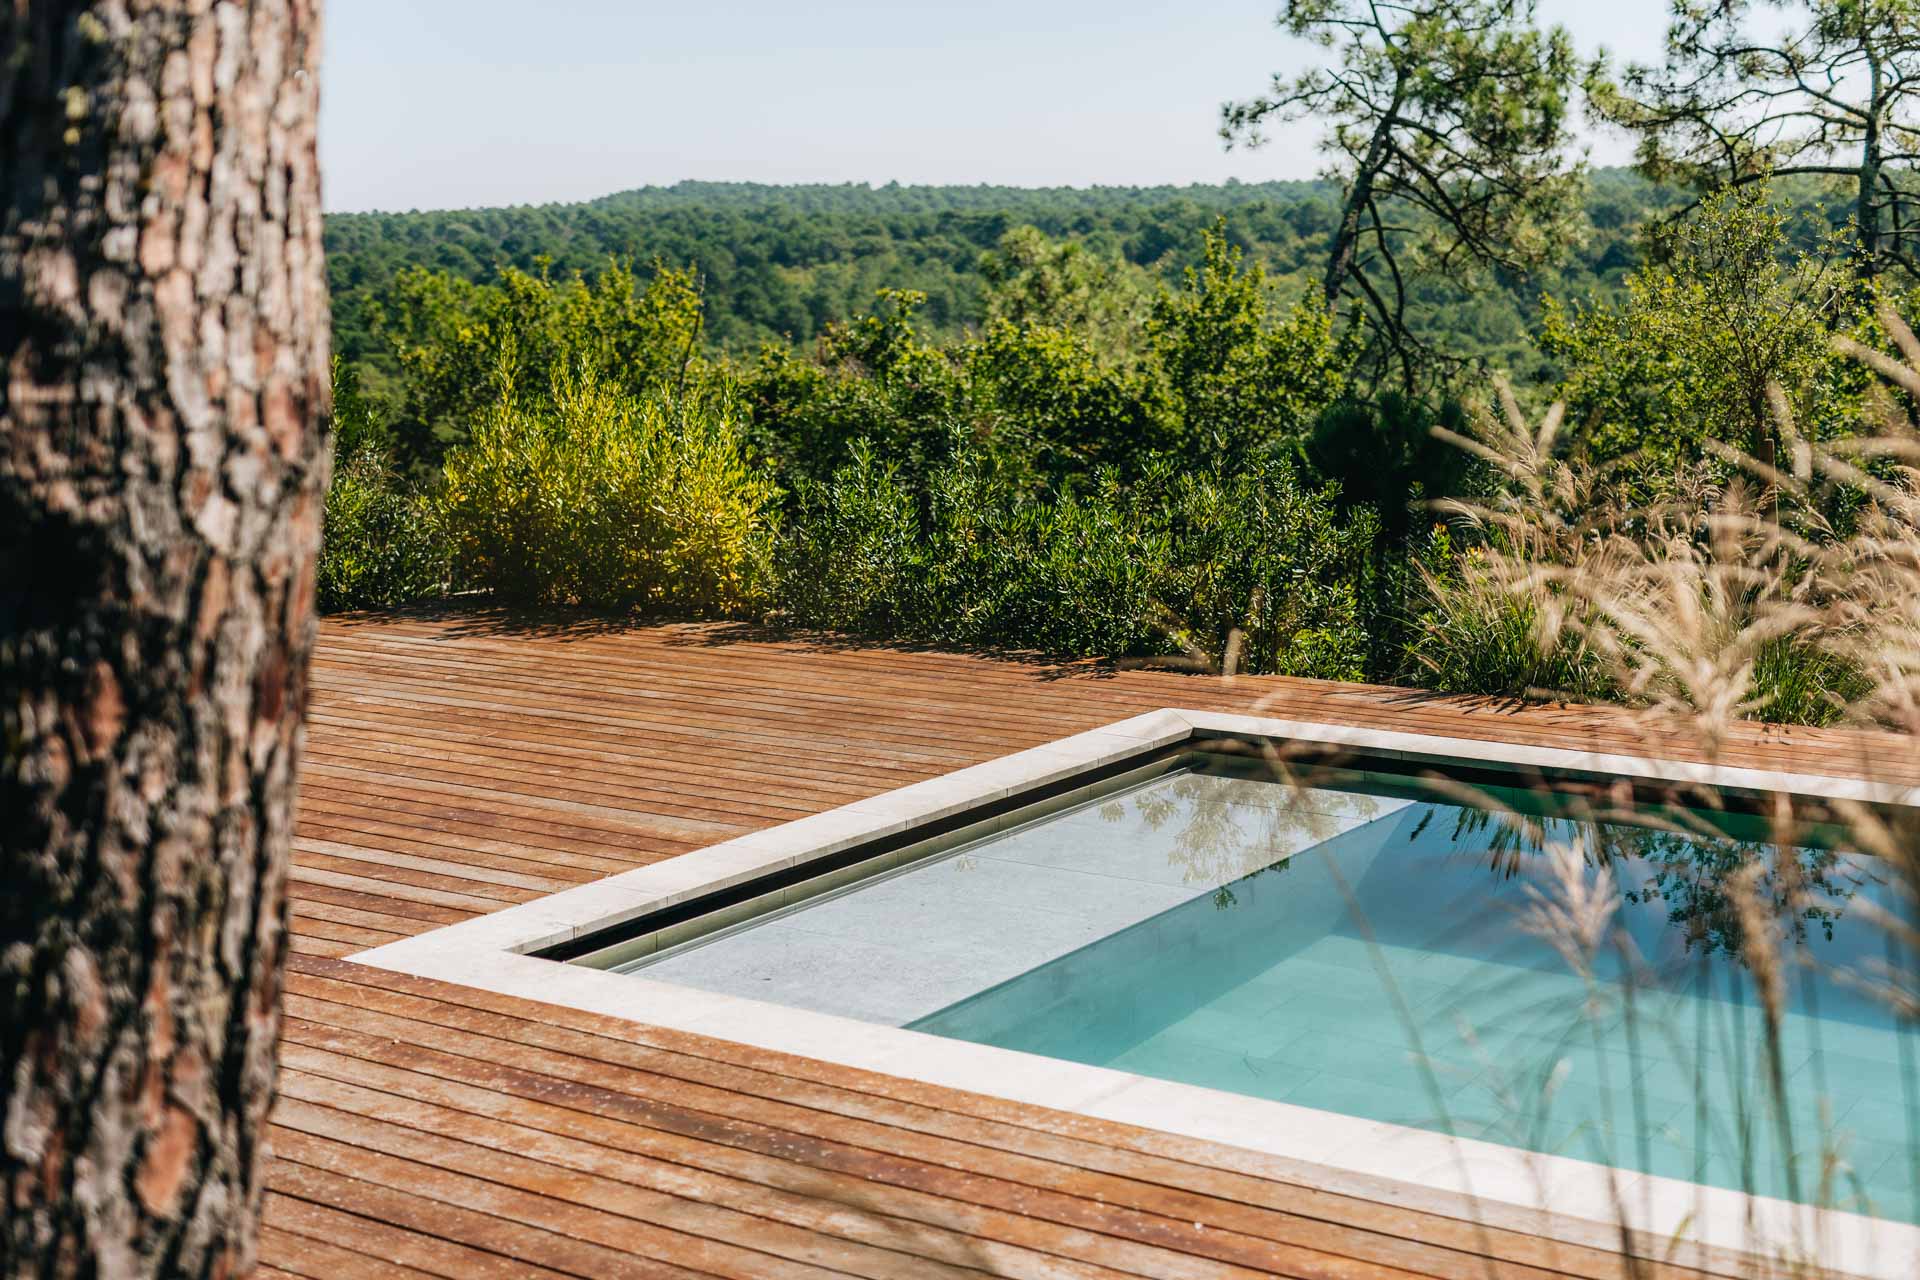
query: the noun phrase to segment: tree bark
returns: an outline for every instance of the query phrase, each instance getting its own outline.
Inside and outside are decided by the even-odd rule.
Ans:
[[[1392,130],[1398,126],[1397,113],[1404,91],[1404,74],[1396,83],[1392,100],[1370,139],[1367,151],[1357,167],[1335,231],[1323,280],[1323,299],[1329,307],[1336,306],[1352,273],[1357,253],[1361,216],[1372,199],[1376,177],[1385,161]]]
[[[1357,170],[1334,235],[1323,280],[1323,300],[1330,307],[1337,306],[1352,271],[1356,255],[1361,215],[1371,194],[1377,163],[1376,158],[1383,149],[1381,135],[1377,132],[1367,155]]]
[[[1856,222],[1863,276],[1870,279],[1878,275],[1882,266],[1879,187],[1882,162],[1881,128],[1883,87],[1881,62],[1869,47],[1869,92],[1865,125],[1863,129],[1861,159],[1857,183]]]
[[[273,1096],[285,938],[285,872],[314,626],[314,565],[326,475],[328,334],[315,137],[320,0],[12,0],[0,10],[0,429],[0,1179],[0,1276],[237,1276],[250,1268],[262,1190],[264,1121]]]

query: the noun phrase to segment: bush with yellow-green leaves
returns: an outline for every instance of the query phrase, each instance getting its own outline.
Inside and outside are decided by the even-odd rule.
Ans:
[[[512,601],[734,616],[763,604],[769,593],[774,486],[768,474],[747,459],[729,404],[710,395],[655,392],[636,396],[582,376],[531,404],[517,402],[509,389],[475,419],[466,442],[447,453],[437,504],[449,536],[458,583]]]

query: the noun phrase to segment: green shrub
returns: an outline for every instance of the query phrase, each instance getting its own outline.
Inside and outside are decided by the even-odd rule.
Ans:
[[[895,470],[878,462],[871,446],[863,440],[854,445],[850,461],[823,484],[802,483],[798,492],[800,515],[787,521],[779,547],[779,581],[784,606],[793,617],[809,624],[871,634],[895,634],[907,630],[916,607],[908,598],[920,566],[921,549],[915,495],[897,479]]]
[[[698,345],[703,303],[693,275],[657,263],[645,277],[617,258],[589,279],[578,273],[555,279],[543,263],[535,274],[504,266],[493,283],[481,284],[414,266],[393,279],[377,325],[400,376],[390,424],[401,461],[428,473],[502,395],[511,392],[530,400],[545,400],[582,374],[635,395],[705,385],[712,372]]]
[[[1565,305],[1548,298],[1542,317],[1541,347],[1566,370],[1555,396],[1565,402],[1576,447],[1646,495],[1668,496],[1675,476],[1731,447],[1757,457],[1777,438],[1775,395],[1790,408],[1801,433],[1817,441],[1857,430],[1867,378],[1861,368],[1841,355],[1829,340],[1835,331],[1866,337],[1864,300],[1851,274],[1840,267],[1844,246],[1827,242],[1815,253],[1798,248],[1789,232],[1794,211],[1759,188],[1725,192],[1705,200],[1691,217],[1656,231],[1650,242],[1664,260],[1628,274],[1622,299]]]
[[[727,403],[705,396],[676,397],[662,390],[639,397],[614,390],[590,376],[561,382],[549,396],[527,405],[505,392],[471,424],[467,442],[446,456],[441,507],[452,539],[459,581],[516,601],[735,615],[762,604],[767,588],[774,485],[765,472],[747,459]]]
[[[1165,519],[1133,520],[1128,496],[1166,477],[1152,474],[1134,491],[1108,471],[1085,493],[1069,493],[1051,506],[1015,505],[1008,522],[1027,535],[1023,545],[1017,543],[1004,566],[984,566],[985,586],[999,585],[1002,593],[990,615],[990,630],[980,638],[1020,648],[1016,635],[1030,635],[1024,646],[1080,657],[1175,653],[1181,627],[1193,624],[1166,595],[1171,588],[1166,567],[1177,558],[1173,532]]]
[[[865,440],[888,462],[903,464],[914,478],[946,456],[952,424],[968,416],[966,379],[951,353],[928,344],[916,329],[916,313],[925,296],[907,291],[881,290],[873,312],[827,326],[811,359],[779,347],[764,348],[756,365],[743,379],[743,398],[752,410],[753,445],[773,462],[786,484],[825,481],[848,457],[853,442]]]
[[[1204,236],[1202,264],[1185,269],[1180,290],[1165,290],[1154,300],[1146,329],[1177,414],[1181,453],[1229,473],[1240,470],[1252,456],[1279,448],[1298,448],[1322,413],[1348,391],[1347,373],[1357,353],[1351,338],[1336,335],[1333,315],[1323,306],[1303,299],[1283,308],[1272,294],[1260,264],[1244,262],[1241,249],[1229,241],[1222,221]]]
[[[1245,670],[1353,681],[1364,678],[1368,624],[1364,614],[1371,550],[1378,536],[1377,515],[1368,507],[1341,512],[1335,487],[1306,488],[1289,465],[1269,459],[1230,479],[1183,473],[1174,484],[1169,506],[1174,543],[1181,549],[1174,580],[1183,590],[1168,592],[1168,607],[1202,627],[1200,644],[1214,653],[1222,652],[1230,629],[1245,629]]]
[[[988,425],[1002,447],[1030,457],[1033,472],[1052,484],[1111,464],[1132,475],[1146,456],[1173,444],[1162,382],[1138,369],[1121,368],[1102,360],[1088,339],[1071,330],[1033,322],[995,321],[962,350],[971,418]]]
[[[802,485],[780,549],[780,579],[790,614],[807,625],[921,640],[1035,649],[1062,656],[1222,655],[1237,628],[1245,670],[1353,679],[1363,675],[1367,644],[1363,602],[1375,518],[1362,509],[1342,523],[1331,489],[1308,490],[1285,463],[1269,462],[1230,478],[1180,474],[1161,462],[1130,487],[1109,471],[1093,485],[1049,500],[1031,500],[980,451],[957,445],[953,460],[932,472],[920,497],[863,447],[827,483]]]
[[[444,593],[450,572],[448,548],[435,507],[426,494],[403,483],[396,474],[387,450],[377,443],[346,441],[337,459],[325,501],[323,539],[318,565],[318,604],[323,612],[392,606]]]

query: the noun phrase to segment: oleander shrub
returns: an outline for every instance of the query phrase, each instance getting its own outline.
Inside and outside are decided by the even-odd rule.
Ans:
[[[466,442],[448,452],[441,489],[441,511],[450,536],[458,582],[515,601],[728,616],[751,612],[766,601],[776,488],[769,475],[746,455],[731,406],[722,396],[654,391],[639,395],[613,388],[590,374],[561,380],[550,394],[522,403],[507,389],[471,423]]]
[[[795,503],[784,526],[777,556],[782,605],[793,618],[809,625],[844,629],[867,634],[902,634],[910,629],[919,604],[912,598],[922,556],[916,496],[893,467],[880,463],[869,441],[855,442],[848,462],[823,483],[802,481],[795,489]]]
[[[395,606],[445,593],[451,573],[449,549],[437,508],[427,492],[406,482],[398,473],[388,450],[380,442],[346,439],[337,454],[324,508],[323,541],[317,569],[318,605],[323,612]]]
[[[1194,475],[1157,462],[1130,485],[1111,472],[1054,496],[1035,497],[996,469],[991,457],[957,443],[951,461],[929,473],[923,490],[909,485],[864,447],[826,481],[798,487],[778,557],[783,600],[790,617],[803,624],[882,636],[1036,650],[1062,656],[1128,657],[1185,655],[1215,662],[1233,646],[1240,669],[1350,679],[1363,675],[1367,648],[1364,602],[1375,523],[1365,509],[1341,515],[1331,488],[1310,488],[1285,462],[1266,460],[1234,476]]]

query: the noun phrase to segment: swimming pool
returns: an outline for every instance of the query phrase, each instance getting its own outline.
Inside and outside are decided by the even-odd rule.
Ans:
[[[1154,1150],[1177,1153],[1188,1140],[1229,1144],[1258,1176],[1595,1248],[1743,1275],[1782,1256],[1816,1257],[1837,1272],[1893,1280],[1920,1274],[1912,1194],[1912,1036],[1837,975],[1879,939],[1867,919],[1887,895],[1871,863],[1816,829],[1794,836],[1793,883],[1762,888],[1808,892],[1803,937],[1783,949],[1818,966],[1792,966],[1779,1043],[1787,1128],[1772,1123],[1759,1016],[1728,913],[1727,870],[1773,834],[1749,816],[1788,796],[1807,806],[1866,804],[1906,818],[1920,813],[1920,789],[1859,772],[1832,775],[1171,708],[1144,713],[364,952],[360,963],[783,1054],[803,1072],[820,1063],[982,1096],[1040,1125],[1121,1122]],[[1605,946],[1576,964],[1522,926],[1527,916],[1605,901]],[[1609,893],[1566,904],[1553,859],[1538,852],[1576,832],[1614,878]],[[1297,775],[1283,784],[1246,756],[1270,749]],[[1705,812],[1672,805],[1706,796],[1726,802]]]
[[[1778,1043],[1786,1106],[1774,1105],[1766,1029],[1724,876],[1770,843],[1759,817],[1656,805],[1599,812],[1593,796],[1368,768],[1296,766],[1285,779],[1246,757],[1186,751],[1104,792],[932,850],[903,849],[877,870],[617,967],[672,983],[1728,1188],[1917,1221],[1913,1034],[1847,978],[1876,963],[1886,934],[1861,917],[1889,903],[1874,861],[1812,833],[1789,853],[1807,897],[1783,949],[1787,995]],[[1594,946],[1570,945],[1583,906]]]

